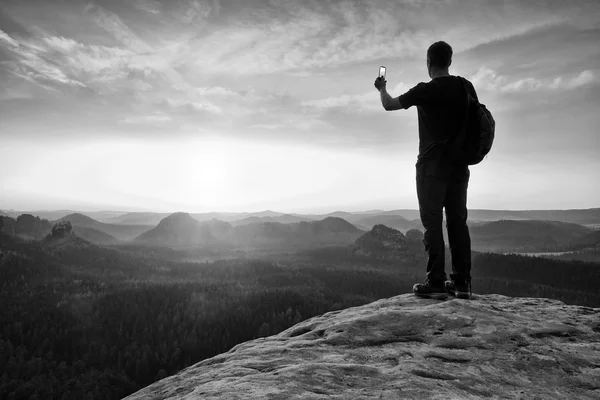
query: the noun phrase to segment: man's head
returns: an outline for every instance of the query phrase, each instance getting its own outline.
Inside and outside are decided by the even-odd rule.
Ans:
[[[427,55],[427,65],[429,76],[432,77],[432,70],[441,71],[447,71],[452,61],[452,56],[453,52],[450,45],[443,41],[439,41],[434,43],[428,48]]]

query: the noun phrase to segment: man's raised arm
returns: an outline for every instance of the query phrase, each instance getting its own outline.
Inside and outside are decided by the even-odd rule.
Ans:
[[[378,77],[375,81],[375,87],[379,90],[382,104],[385,110],[388,111],[396,110],[400,109],[404,109],[398,98],[392,98],[386,89],[386,85],[387,81],[383,80],[383,78]]]

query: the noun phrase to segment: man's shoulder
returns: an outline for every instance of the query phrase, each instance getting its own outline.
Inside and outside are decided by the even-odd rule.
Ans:
[[[416,90],[423,89],[427,88],[430,84],[432,82],[420,82],[416,84],[409,90]]]
[[[462,81],[466,79],[459,76],[450,75],[442,76],[433,78],[428,82],[422,82],[417,85],[423,85],[425,88],[444,91],[451,88],[455,88]]]
[[[466,89],[470,94],[472,96],[476,99],[477,99],[477,94],[475,88],[473,84],[469,79],[462,77],[459,76]]]
[[[455,76],[460,79],[460,81],[468,87],[470,88],[474,88],[474,86],[473,84],[468,78],[460,76]]]
[[[447,75],[445,76],[440,76],[435,78],[430,81],[430,83],[432,83],[440,85],[449,84],[453,84],[457,82],[465,82],[463,81],[469,82],[468,79],[458,75]]]
[[[433,94],[433,93],[438,91],[439,87],[440,86],[433,81],[435,80],[431,80],[427,82],[420,82],[413,86],[409,91],[409,92],[413,92],[418,93],[422,95],[428,95]]]

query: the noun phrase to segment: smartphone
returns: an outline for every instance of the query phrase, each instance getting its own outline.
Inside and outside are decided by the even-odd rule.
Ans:
[[[386,67],[384,66],[380,66],[379,69],[379,77],[382,77],[385,81],[386,75]]]

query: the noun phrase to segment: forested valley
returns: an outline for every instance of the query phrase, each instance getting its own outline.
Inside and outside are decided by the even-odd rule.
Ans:
[[[105,248],[76,239],[57,245],[43,241],[24,241],[13,236],[0,235],[0,399],[119,399],[155,381],[176,373],[185,367],[228,350],[238,343],[277,333],[305,319],[330,311],[364,304],[382,298],[410,292],[413,284],[425,278],[425,253],[418,251],[394,259],[356,254],[351,246],[327,247],[288,253],[261,254],[260,258],[249,257],[200,263],[184,262],[161,256],[162,252],[127,248]],[[570,304],[600,307],[600,263],[570,262],[512,255],[473,254],[473,289],[475,294],[494,293],[516,296],[556,298]]]

